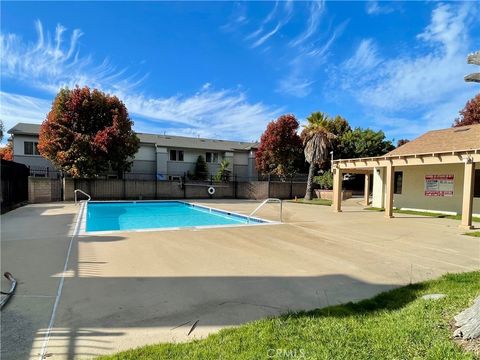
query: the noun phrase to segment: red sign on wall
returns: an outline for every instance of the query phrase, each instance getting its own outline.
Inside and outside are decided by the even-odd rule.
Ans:
[[[454,192],[454,175],[451,174],[447,175],[425,175],[425,196],[436,197],[448,197],[453,196]]]

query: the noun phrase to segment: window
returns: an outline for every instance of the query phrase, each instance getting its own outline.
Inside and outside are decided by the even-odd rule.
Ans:
[[[218,163],[218,153],[216,152],[206,152],[206,162],[209,163]]]
[[[184,154],[183,150],[170,150],[170,161],[184,161]]]
[[[28,141],[24,142],[24,155],[40,155],[39,151],[38,150],[38,142],[26,142]]]
[[[402,194],[403,173],[404,172],[399,171],[394,173],[394,194]]]
[[[475,169],[474,186],[474,197],[476,197],[480,198],[480,169],[476,170]]]

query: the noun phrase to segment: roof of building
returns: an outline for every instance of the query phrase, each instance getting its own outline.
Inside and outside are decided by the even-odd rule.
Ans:
[[[240,150],[249,150],[258,146],[258,143],[252,142],[245,142],[221,140],[179,136],[150,134],[142,133],[136,133],[142,143],[151,143],[159,146],[196,149],[225,151]],[[40,130],[40,124],[18,123],[8,131],[9,134],[20,135],[38,135]]]
[[[21,135],[38,135],[40,130],[40,124],[22,123],[17,123],[15,126],[8,130],[9,135],[10,134]]]
[[[401,146],[386,154],[385,156],[394,156],[446,152],[468,150],[480,150],[480,124],[473,125],[451,128],[429,131],[417,138]]]
[[[159,146],[183,148],[226,151],[239,150],[249,150],[258,146],[258,143],[252,142],[245,142],[211,139],[190,137],[167,135],[158,135],[154,134],[136,133],[142,143],[152,143]]]

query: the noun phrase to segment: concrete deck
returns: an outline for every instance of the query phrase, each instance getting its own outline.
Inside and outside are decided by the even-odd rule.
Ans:
[[[461,235],[457,221],[404,215],[385,220],[382,213],[365,211],[353,201],[345,202],[343,214],[333,213],[329,207],[289,203],[284,204],[284,225],[153,232],[121,232],[109,235],[72,237],[78,210],[73,204],[58,203],[26,206],[3,215],[1,221],[1,270],[12,272],[19,282],[17,293],[1,314],[1,359],[38,358],[47,339],[47,353],[52,359],[85,358],[161,341],[183,341],[204,336],[219,329],[291,310],[310,309],[366,298],[397,286],[436,277],[447,272],[459,272],[479,269],[480,239]],[[257,207],[258,201],[201,201],[218,208],[248,213]],[[277,205],[271,204],[261,211],[257,216],[277,220]],[[191,335],[186,335],[195,320],[199,325]],[[64,266],[70,242],[72,246],[65,272]],[[2,278],[2,290],[9,286]],[[52,312],[55,302],[57,306],[52,322]]]

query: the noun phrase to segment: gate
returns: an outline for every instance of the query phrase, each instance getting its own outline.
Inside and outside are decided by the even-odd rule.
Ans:
[[[1,184],[0,203],[1,213],[3,213],[10,210],[18,204],[28,201],[28,183],[29,171],[28,167],[22,164],[11,161],[8,161],[1,159]]]
[[[58,178],[56,179],[51,179],[51,201],[61,201],[63,200],[63,196],[62,192],[63,190],[62,183],[62,179]]]

